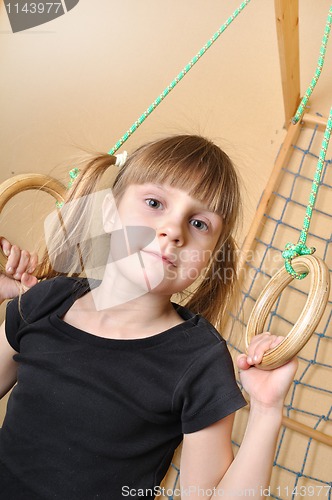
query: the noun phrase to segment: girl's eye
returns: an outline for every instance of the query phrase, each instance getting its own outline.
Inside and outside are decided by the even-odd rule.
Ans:
[[[207,223],[201,220],[195,219],[194,219],[190,221],[190,224],[195,228],[201,231],[206,231],[208,230],[208,226]]]
[[[162,203],[159,201],[155,199],[151,198],[145,200],[146,203],[149,207],[157,209],[162,208]]]

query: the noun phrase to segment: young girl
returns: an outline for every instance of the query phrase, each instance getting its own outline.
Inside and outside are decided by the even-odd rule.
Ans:
[[[234,412],[246,403],[235,381],[232,363],[225,342],[211,323],[221,328],[236,288],[236,254],[233,233],[239,205],[238,181],[230,159],[217,146],[202,137],[185,135],[164,139],[145,145],[130,155],[116,178],[111,195],[106,195],[102,207],[102,224],[109,241],[109,253],[102,280],[98,283],[85,278],[60,276],[45,262],[42,267],[50,279],[39,282],[29,274],[36,267],[36,258],[1,239],[1,245],[8,256],[7,273],[0,278],[0,292],[3,299],[18,295],[17,280],[30,289],[7,305],[6,321],[1,330],[0,370],[0,393],[2,397],[17,382],[9,399],[5,420],[0,433],[0,490],[2,499],[119,500],[123,498],[153,498],[160,495],[158,487],[170,464],[174,450],[182,440],[181,475],[182,498],[193,499],[242,496],[249,491],[252,498],[261,498],[269,481],[277,436],[281,423],[283,402],[296,368],[295,361],[269,373],[256,368],[265,352],[280,340],[267,333],[254,338],[247,355],[241,355],[237,362],[243,386],[250,396],[251,408],[246,434],[234,461],[232,456],[231,435]],[[70,192],[69,203],[74,224],[65,231],[70,239],[87,215],[75,200],[89,200],[104,172],[117,161],[113,156],[101,155],[89,163]],[[189,289],[185,307],[175,304],[170,297]],[[55,259],[59,270],[69,259],[67,251],[61,264]]]

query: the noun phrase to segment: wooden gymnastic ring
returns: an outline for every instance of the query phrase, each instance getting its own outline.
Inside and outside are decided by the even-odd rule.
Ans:
[[[62,183],[51,177],[41,174],[35,174],[19,174],[7,180],[0,184],[0,214],[8,201],[20,192],[28,190],[37,189],[52,195],[58,202],[63,202],[66,192],[66,188]],[[7,258],[0,248],[0,270],[2,271],[5,269]]]
[[[295,270],[300,273],[307,272],[311,275],[311,283],[306,303],[298,319],[284,340],[276,347],[266,352],[261,363],[257,367],[267,370],[273,369],[283,365],[295,356],[303,347],[314,332],[324,312],[328,300],[330,285],[329,271],[325,263],[320,259],[312,255],[308,255],[295,257],[292,261],[292,264]],[[264,325],[273,305],[280,294],[294,278],[287,272],[285,268],[281,268],[271,279],[265,287],[258,298],[252,311],[248,321],[245,337],[246,350],[254,336],[264,331]]]

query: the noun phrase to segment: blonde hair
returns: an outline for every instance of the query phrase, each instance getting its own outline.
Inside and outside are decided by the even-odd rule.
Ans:
[[[238,178],[234,167],[229,157],[216,145],[203,137],[195,135],[176,135],[145,144],[129,155],[127,161],[118,174],[112,188],[113,196],[118,202],[129,184],[141,184],[149,182],[160,184],[167,184],[185,190],[192,196],[204,202],[210,210],[221,216],[223,220],[222,232],[205,274],[199,281],[195,289],[185,294],[186,306],[195,313],[199,313],[220,329],[224,324],[227,312],[230,308],[237,291],[237,248],[233,237],[240,208],[240,194]],[[97,190],[102,176],[110,166],[115,164],[116,157],[105,154],[100,154],[89,161],[69,193],[67,202],[91,194]],[[46,258],[42,265],[44,277],[56,275]],[[84,209],[72,216],[76,218],[75,227],[79,226],[78,219],[84,219]]]

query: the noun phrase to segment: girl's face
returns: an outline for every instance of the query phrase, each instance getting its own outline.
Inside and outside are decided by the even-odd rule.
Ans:
[[[129,185],[122,196],[117,206],[117,214],[123,228],[127,228],[126,241],[130,248],[126,256],[138,252],[140,262],[144,270],[144,279],[147,284],[148,291],[170,295],[184,290],[198,278],[203,270],[208,264],[222,230],[222,220],[219,215],[211,211],[200,201],[190,196],[186,191],[165,184],[161,185],[148,183],[137,185]],[[127,275],[127,279],[134,281],[136,273],[118,254],[117,258],[117,266],[123,275]],[[113,256],[118,253],[116,231],[111,237],[111,252]],[[134,237],[136,233],[135,241],[128,241],[128,235]],[[123,249],[121,241],[118,248]]]

